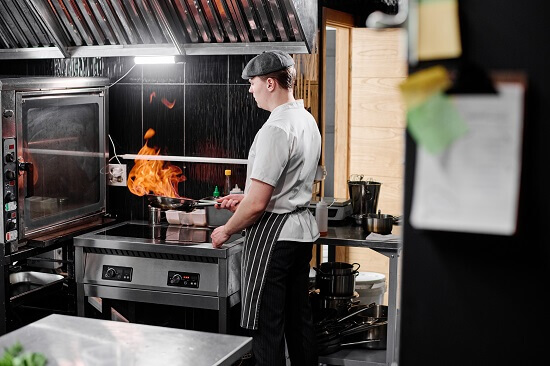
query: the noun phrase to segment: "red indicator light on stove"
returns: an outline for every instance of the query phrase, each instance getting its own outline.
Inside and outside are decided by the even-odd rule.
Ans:
[[[15,185],[15,181],[10,181],[9,184],[10,186],[14,186]]]
[[[12,144],[11,143],[8,147],[8,149],[13,150],[14,149],[14,145]]]

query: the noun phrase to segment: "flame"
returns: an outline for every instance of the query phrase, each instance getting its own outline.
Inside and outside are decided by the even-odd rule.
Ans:
[[[163,97],[161,100],[164,105],[170,109],[172,109],[174,107],[176,100],[172,101],[174,102],[170,102],[165,98]]]
[[[156,97],[156,92],[154,91],[150,94],[149,99],[149,103],[151,104],[154,97]]]
[[[168,197],[179,198],[178,190],[177,188],[179,183],[186,180],[180,168],[162,160],[149,160],[135,159],[135,164],[129,173],[127,186],[132,193],[139,196],[143,196],[151,193],[156,195]],[[151,128],[144,134],[145,143],[138,153],[138,155],[159,155],[160,151],[157,147],[152,148],[147,145],[148,140],[155,135],[155,131]]]

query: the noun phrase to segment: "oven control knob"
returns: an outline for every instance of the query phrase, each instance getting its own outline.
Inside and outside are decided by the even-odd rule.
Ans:
[[[109,267],[106,271],[105,274],[105,278],[112,278],[116,276],[117,274],[116,270],[113,268]]]
[[[9,190],[4,197],[4,202],[11,202],[15,201],[15,194],[13,192],[9,192]]]
[[[16,177],[15,172],[12,170],[7,170],[5,173],[5,178],[8,180],[14,180]]]
[[[16,223],[14,221],[10,220],[9,219],[6,223],[6,231],[8,232],[13,230],[16,229]]]
[[[15,156],[13,152],[12,152],[5,154],[5,161],[8,163],[14,162],[15,160]]]
[[[173,275],[170,279],[170,283],[173,284],[178,284],[182,279],[181,275],[180,274],[177,274]]]

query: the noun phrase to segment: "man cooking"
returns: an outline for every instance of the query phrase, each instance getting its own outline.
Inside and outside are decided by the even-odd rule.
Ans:
[[[246,185],[244,194],[230,195],[218,199],[219,207],[235,212],[226,224],[215,229],[212,234],[212,245],[218,249],[234,234],[246,228],[246,234],[242,256],[241,287],[241,327],[249,330],[253,339],[252,352],[256,366],[286,366],[285,349],[285,338],[292,366],[317,366],[318,362],[311,310],[308,297],[309,263],[311,259],[313,242],[320,236],[314,217],[307,208],[311,199],[313,181],[321,153],[321,137],[313,116],[305,110],[302,100],[294,100],[293,91],[296,73],[292,56],[280,51],[269,51],[255,57],[243,68],[242,77],[250,82],[250,91],[259,107],[272,113],[256,135],[248,156]]]

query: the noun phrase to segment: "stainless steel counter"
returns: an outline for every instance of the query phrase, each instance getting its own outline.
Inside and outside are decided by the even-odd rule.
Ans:
[[[0,337],[0,349],[11,346],[19,341],[24,348],[24,352],[39,352],[45,355],[48,360],[48,366],[82,366],[101,365],[108,366],[149,366],[153,365],[196,366],[231,365],[240,359],[245,353],[250,352],[252,345],[252,338],[246,337],[168,328],[138,324],[85,318],[54,314]]]
[[[315,243],[332,246],[350,246],[368,248],[386,255],[389,253],[396,253],[401,247],[400,232],[402,227],[394,226],[390,235],[380,235],[372,234],[360,227],[349,222],[345,224],[337,226],[330,226],[330,222],[329,224],[327,236],[321,237]]]

